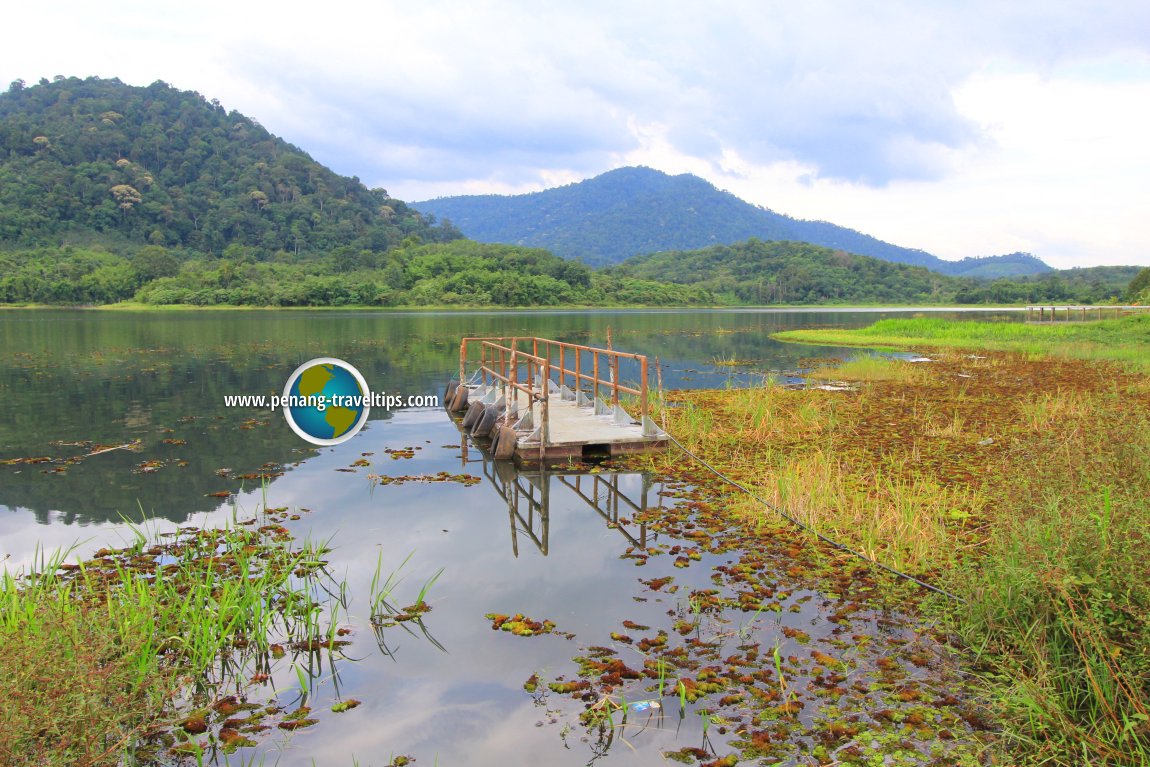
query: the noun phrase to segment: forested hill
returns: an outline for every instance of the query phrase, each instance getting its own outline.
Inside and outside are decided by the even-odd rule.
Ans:
[[[703,288],[728,301],[748,304],[849,302],[930,303],[953,300],[956,293],[967,285],[967,281],[934,273],[924,268],[890,262],[806,243],[751,240],[733,245],[720,245],[693,251],[671,251],[633,258],[611,269],[610,273],[621,277],[647,279],[656,274],[660,280]]]
[[[357,179],[337,175],[295,147],[269,133],[255,121],[192,92],[180,91],[160,81],[143,88],[94,77],[85,79],[62,78],[28,87],[18,80],[0,98],[0,245],[25,247],[66,243],[123,245],[150,244],[220,255],[229,246],[242,246],[257,260],[285,253],[297,258],[326,253],[341,247],[385,253],[413,235],[423,242],[457,239],[455,229],[430,226],[421,214],[379,189],[368,189]]]
[[[530,194],[510,196],[490,195],[449,197],[412,203],[412,207],[451,221],[468,237],[484,242],[501,242],[544,247],[567,258],[580,258],[592,265],[614,264],[636,255],[669,250],[690,250],[715,245],[730,245],[750,238],[805,242],[890,261],[923,266],[944,274],[997,277],[1050,271],[1050,267],[1027,254],[945,261],[924,251],[897,246],[859,232],[827,222],[799,220],[750,204],[696,176],[685,174],[673,176],[645,167],[624,167],[578,183]]]
[[[1042,273],[989,280],[938,274],[925,268],[891,262],[800,242],[762,241],[753,238],[745,242],[690,251],[670,251],[635,257],[606,270],[603,275],[622,281],[656,279],[705,291],[719,302],[756,305],[781,304],[860,303],[911,304],[1008,304],[1046,302],[1093,303],[1120,300],[1125,294],[1136,295],[1141,284],[1132,283],[1139,271],[1138,267],[1100,267],[1064,270],[1047,270]]]

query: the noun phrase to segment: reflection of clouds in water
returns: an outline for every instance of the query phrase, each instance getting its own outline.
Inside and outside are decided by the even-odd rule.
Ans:
[[[626,616],[643,617],[631,597],[634,580],[646,572],[619,558],[629,543],[571,491],[554,479],[550,496],[550,554],[546,557],[520,532],[519,557],[513,556],[508,505],[487,479],[472,488],[447,482],[369,487],[362,477],[368,472],[395,475],[461,471],[481,476],[481,462],[461,467],[456,449],[441,447],[459,439],[455,426],[440,412],[399,413],[387,426],[356,438],[353,458],[322,455],[282,479],[282,493],[315,510],[304,518],[314,539],[331,536],[336,577],[348,577],[357,627],[352,655],[367,659],[341,668],[343,694],[366,701],[346,718],[330,717],[313,733],[300,733],[291,751],[301,753],[299,764],[347,762],[354,755],[402,753],[446,763],[550,763],[563,758],[558,726],[534,727],[545,715],[520,688],[524,680],[537,671],[546,679],[576,672],[570,661],[582,644],[598,642]],[[389,646],[398,647],[394,663],[372,647],[366,612],[370,580],[382,551],[385,574],[413,551],[394,601],[398,605],[411,603],[426,579],[442,566],[446,571],[430,590],[431,610],[424,622],[448,653],[395,627],[386,630]],[[556,622],[559,630],[577,632],[576,642],[557,636],[521,638],[491,629],[484,612],[519,613]],[[374,452],[372,467],[356,475],[342,473],[334,496],[325,474],[348,464],[362,452]],[[642,476],[620,476],[620,488],[634,497],[643,490]],[[391,460],[383,449],[422,445],[412,459]],[[668,607],[651,603],[652,619]],[[576,713],[581,704],[565,700],[563,705]],[[371,726],[364,727],[362,713],[371,714]],[[658,505],[658,496],[651,490],[651,505]],[[574,712],[560,721],[576,721]]]
[[[415,757],[418,763],[463,764],[551,764],[561,759],[562,743],[554,727],[535,728],[534,723],[544,714],[524,691],[458,681],[419,680],[390,685],[383,696],[376,692],[373,700],[363,696],[364,705],[346,714],[328,717],[312,731],[301,732],[292,738],[287,752],[279,762],[282,767],[309,767],[314,764],[351,764],[354,756],[362,766],[388,764],[392,755],[406,754]],[[469,700],[459,691],[474,688]]]
[[[348,714],[328,717],[313,730],[298,731],[277,763],[282,767],[310,767],[314,764],[351,764],[354,757],[363,767],[387,765],[392,755],[411,755],[423,764],[461,765],[466,764],[509,765],[583,763],[592,757],[591,745],[580,742],[586,731],[577,724],[577,713],[583,705],[569,698],[548,700],[548,708],[541,707],[513,681],[506,686],[461,680],[422,680],[386,685],[385,691],[365,690],[357,694],[365,703]],[[651,725],[645,730],[629,726],[625,736],[640,750],[634,751],[618,737],[610,753],[627,765],[666,765],[657,748],[641,748],[653,742],[669,750],[695,741],[699,724],[689,719],[682,728],[692,734],[679,739],[676,734],[677,716],[667,716],[659,729],[654,718],[632,716],[632,723]],[[549,722],[548,709],[564,708],[555,724]],[[573,727],[565,743],[560,733],[566,721]]]
[[[116,548],[131,545],[135,540],[129,524],[103,523],[72,525],[56,522],[60,512],[51,511],[49,524],[39,524],[32,512],[25,509],[0,506],[0,567],[6,567],[13,572],[38,560],[41,554],[51,555],[53,551],[75,548],[67,559],[71,561],[87,557],[102,547]],[[230,505],[210,513],[195,515],[180,525],[165,519],[154,518],[136,526],[151,539],[184,526],[216,527],[223,525],[233,517]],[[254,510],[258,505],[258,500],[240,507]]]

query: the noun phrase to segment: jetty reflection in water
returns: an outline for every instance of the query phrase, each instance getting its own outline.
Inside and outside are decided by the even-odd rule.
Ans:
[[[545,557],[549,552],[550,515],[552,507],[588,507],[601,517],[610,529],[617,530],[631,546],[641,549],[648,547],[647,517],[649,509],[663,507],[662,484],[653,482],[650,475],[640,472],[619,472],[591,470],[574,466],[570,469],[540,468],[521,468],[511,461],[496,461],[483,447],[470,443],[466,436],[461,435],[461,453],[464,465],[481,462],[483,475],[508,506],[512,552],[518,559],[520,552],[520,536],[525,537]]]

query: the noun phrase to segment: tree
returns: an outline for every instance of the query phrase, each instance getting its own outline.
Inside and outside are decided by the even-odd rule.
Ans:
[[[1129,285],[1127,292],[1127,300],[1134,301],[1150,301],[1150,266],[1141,270],[1134,278]]]
[[[132,186],[125,184],[120,184],[111,187],[110,191],[114,198],[117,204],[125,214],[132,209],[134,205],[140,203],[142,200],[140,193]]]
[[[180,269],[179,261],[164,248],[157,246],[148,246],[141,249],[130,261],[133,269],[144,283],[162,277],[169,277],[177,275]]]

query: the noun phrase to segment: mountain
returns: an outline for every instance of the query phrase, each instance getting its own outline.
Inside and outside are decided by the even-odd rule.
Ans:
[[[340,176],[238,112],[228,112],[216,101],[157,82],[147,87],[131,87],[115,79],[61,77],[29,87],[17,80],[0,98],[0,242],[8,247],[69,244],[152,245],[181,248],[219,255],[231,245],[243,248],[258,261],[279,254],[294,257],[323,254],[342,247],[385,253],[411,236],[425,242],[458,238],[456,229],[432,226],[422,215],[380,189],[368,189],[358,179]]]
[[[944,274],[975,276],[971,272],[987,271],[987,276],[1007,276],[1051,269],[1033,256],[1019,259],[1024,254],[949,262],[924,251],[896,246],[860,232],[826,222],[795,219],[751,204],[691,174],[673,176],[645,167],[624,167],[578,183],[524,195],[481,195],[450,197],[411,203],[414,208],[452,222],[467,236],[483,242],[505,242],[547,248],[564,257],[581,259],[592,265],[614,264],[639,254],[733,244],[750,238],[805,242],[894,262],[922,266]]]

